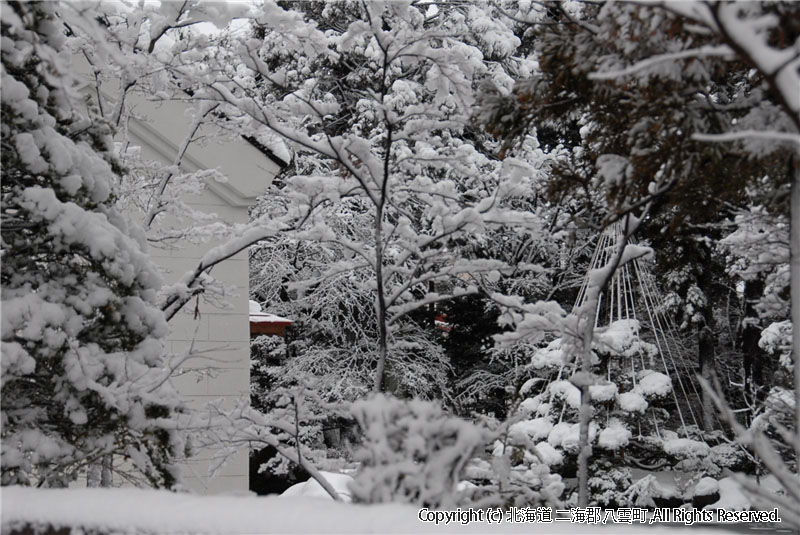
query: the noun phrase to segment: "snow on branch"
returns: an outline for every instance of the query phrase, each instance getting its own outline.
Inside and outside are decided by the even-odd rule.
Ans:
[[[401,318],[407,315],[411,312],[424,306],[466,295],[473,295],[478,293],[477,287],[471,286],[464,289],[460,288],[456,288],[452,293],[441,294],[436,292],[430,292],[421,299],[414,301],[410,301],[401,305],[389,307],[391,314],[386,324],[390,325],[396,322]]]
[[[760,459],[769,472],[775,476],[784,495],[777,494],[771,490],[739,474],[735,476],[746,492],[758,501],[768,506],[780,506],[783,520],[795,527],[800,526],[800,515],[796,511],[797,504],[800,499],[800,479],[789,468],[783,459],[761,430],[756,427],[748,429],[741,424],[721,393],[721,388],[717,380],[713,387],[701,377],[700,382],[704,391],[709,394],[720,413],[723,420],[731,426],[738,442],[752,450]],[[785,429],[780,429],[785,440],[797,450],[800,450],[800,437],[796,430]]]
[[[595,80],[608,80],[631,75],[649,68],[655,65],[665,62],[689,58],[716,56],[727,57],[732,57],[734,54],[733,50],[727,45],[707,45],[698,48],[680,51],[671,53],[659,54],[638,62],[624,69],[601,72],[594,72],[589,74],[588,77]]]
[[[685,0],[657,2],[639,1],[634,0],[633,3],[651,6],[658,6],[666,9],[676,14],[689,19],[694,20],[710,28],[715,31],[717,30],[715,21],[707,2]]]
[[[765,76],[771,87],[775,90],[795,125],[800,129],[800,73],[798,69],[800,58],[796,45],[778,49],[769,44],[769,32],[782,22],[775,14],[760,12],[750,16],[741,17],[742,6],[740,2],[723,3],[689,2],[664,2],[657,5],[680,16],[687,17],[704,25],[721,38],[724,43],[730,47],[734,54],[749,62]],[[759,6],[753,2],[754,7]]]
[[[536,340],[542,337],[544,332],[562,332],[567,312],[556,301],[538,301],[534,303],[525,303],[521,297],[515,296],[509,296],[499,293],[493,293],[490,297],[493,301],[502,307],[503,312],[499,320],[499,325],[515,325],[514,330],[493,336],[497,344],[509,346],[524,340]]]
[[[794,115],[795,124],[799,123],[798,114],[800,110],[800,75],[797,68],[800,57],[795,46],[777,50],[768,44],[768,36],[766,31],[779,23],[776,16],[770,15],[752,19],[741,19],[738,15],[739,6],[730,4],[718,4],[713,11],[722,36],[745,58],[767,77],[770,83],[778,92],[787,107]]]
[[[254,444],[261,444],[274,447],[280,455],[301,467],[336,501],[342,501],[341,497],[330,483],[302,453],[300,449],[293,449],[282,443],[270,428],[290,434],[295,431],[287,421],[271,419],[250,407],[249,402],[241,402],[230,411],[222,409],[218,403],[209,403],[203,410],[190,415],[182,424],[186,429],[203,432],[198,438],[205,442],[205,446],[218,447],[223,444],[224,448],[216,455],[218,467],[239,448],[246,445],[250,447]]]
[[[800,134],[787,132],[767,131],[762,131],[749,129],[740,131],[728,132],[720,134],[698,133],[692,134],[691,138],[698,141],[717,142],[723,142],[752,139],[772,140],[800,145]]]
[[[207,272],[214,266],[242,251],[252,245],[267,238],[275,236],[278,232],[286,230],[286,225],[279,221],[263,217],[242,226],[233,238],[224,243],[209,250],[202,258],[194,270],[186,272],[177,282],[166,289],[166,297],[161,307],[168,322],[195,294],[203,292],[203,282],[208,276]]]

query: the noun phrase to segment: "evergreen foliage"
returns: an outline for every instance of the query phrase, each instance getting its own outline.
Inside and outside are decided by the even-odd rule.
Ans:
[[[175,482],[173,459],[183,454],[184,445],[175,421],[182,404],[169,383],[169,371],[163,367],[163,339],[168,327],[155,301],[161,278],[144,250],[142,233],[114,208],[114,193],[121,171],[114,157],[109,125],[81,114],[63,30],[54,15],[57,4],[14,2],[4,5],[2,23],[2,344],[2,484],[61,486],[75,479],[80,470],[113,454],[130,460],[128,469],[154,486],[169,487]]]

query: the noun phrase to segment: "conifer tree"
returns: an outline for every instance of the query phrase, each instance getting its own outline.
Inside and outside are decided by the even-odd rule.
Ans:
[[[598,228],[647,206],[671,221],[664,230],[676,247],[691,246],[691,240],[675,244],[675,231],[683,224],[709,223],[729,203],[747,202],[744,192],[767,181],[776,196],[783,196],[792,182],[793,212],[800,211],[796,153],[800,103],[797,96],[798,68],[796,10],[793,4],[766,2],[708,2],[668,3],[659,7],[620,3],[576,6],[561,2],[548,7],[534,5],[526,15],[539,33],[541,75],[518,83],[515,98],[499,98],[491,92],[485,94],[482,118],[494,131],[513,138],[530,127],[571,121],[582,126],[583,144],[554,176],[551,190],[555,199],[579,198],[578,215]],[[793,301],[800,302],[800,275],[792,278]],[[794,347],[800,346],[800,336],[794,331]],[[800,306],[794,306],[791,313],[800,318]],[[709,300],[696,292],[696,303]],[[800,241],[794,241],[792,256],[800,247]],[[578,503],[586,504],[585,487]],[[800,262],[792,262],[797,275]],[[794,213],[792,225],[800,220]]]
[[[172,461],[184,448],[176,420],[182,407],[161,360],[167,325],[155,299],[161,280],[156,268],[144,251],[143,234],[114,208],[114,193],[121,171],[114,158],[110,126],[81,114],[63,28],[55,17],[56,3],[11,2],[3,6],[2,29],[2,453],[2,483],[62,486],[75,479],[81,469],[112,456],[126,476],[160,487],[170,487],[176,481]]]

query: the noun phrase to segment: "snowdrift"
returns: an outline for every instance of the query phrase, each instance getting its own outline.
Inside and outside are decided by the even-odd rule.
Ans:
[[[38,489],[23,487],[2,487],[0,494],[2,501],[2,534],[10,533],[26,524],[58,527],[78,527],[84,532],[104,534],[229,534],[233,535],[287,533],[529,533],[635,533],[679,535],[698,534],[698,529],[670,527],[666,525],[636,525],[610,524],[602,526],[561,523],[503,523],[490,525],[485,523],[436,525],[422,522],[418,519],[419,509],[413,506],[399,504],[370,506],[339,503],[325,499],[294,497],[259,497],[248,495],[201,496],[153,490],[131,489]]]

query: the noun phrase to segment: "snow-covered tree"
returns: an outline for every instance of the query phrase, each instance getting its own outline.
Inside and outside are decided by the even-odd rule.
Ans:
[[[727,235],[718,242],[718,247],[727,262],[726,266],[729,274],[742,282],[744,303],[740,332],[740,341],[744,355],[744,383],[747,400],[756,412],[761,409],[760,403],[773,385],[787,387],[791,384],[786,373],[788,364],[790,370],[791,340],[790,304],[789,249],[789,225],[785,213],[785,199],[782,203],[759,204],[765,197],[760,196],[753,199],[749,207],[739,210],[732,215]]]
[[[490,19],[480,5],[426,7],[402,2],[354,3],[298,5],[299,11],[283,10],[268,3],[257,21],[261,39],[249,39],[238,53],[251,71],[230,70],[224,74],[238,84],[230,90],[222,79],[207,90],[211,98],[220,98],[244,111],[248,117],[287,139],[294,150],[293,175],[282,179],[282,189],[265,199],[262,213],[280,217],[299,230],[284,235],[295,242],[315,242],[323,246],[328,265],[318,264],[292,287],[322,300],[329,280],[353,285],[350,296],[357,317],[369,306],[373,313],[355,322],[369,334],[357,343],[365,347],[362,366],[371,370],[374,391],[387,388],[386,379],[397,385],[409,378],[403,355],[432,344],[415,342],[420,327],[410,317],[415,310],[431,309],[438,301],[477,291],[483,276],[511,269],[502,261],[459,254],[459,244],[482,239],[488,228],[501,225],[526,230],[542,225],[538,215],[514,209],[508,200],[529,195],[531,177],[517,171],[513,161],[503,164],[489,157],[469,125],[473,89],[481,78],[493,78],[507,87],[510,79],[499,66],[510,63],[525,73],[529,63],[512,55],[519,41],[511,31]],[[340,314],[327,311],[331,320]],[[483,60],[491,53],[494,63]]]
[[[59,486],[77,478],[78,471],[113,455],[129,460],[118,467],[126,476],[169,488],[175,482],[174,459],[183,455],[185,446],[176,421],[182,405],[170,383],[162,341],[168,327],[155,299],[162,280],[146,253],[142,229],[128,222],[114,206],[119,178],[124,172],[115,156],[110,127],[102,119],[82,114],[63,27],[55,15],[56,3],[11,3],[4,5],[2,17],[2,353],[2,483]]]
[[[202,169],[192,172],[187,156],[193,148],[224,138],[244,141],[252,132],[228,121],[224,105],[192,98],[193,89],[212,63],[215,52],[225,46],[226,26],[233,18],[248,13],[247,5],[199,2],[194,0],[180,3],[150,4],[134,7],[121,2],[102,2],[97,4],[65,3],[58,10],[69,39],[65,42],[75,55],[76,68],[82,75],[82,89],[86,109],[114,129],[117,157],[124,169],[115,198],[117,207],[141,224],[151,247],[169,249],[206,244],[216,240],[228,246],[211,248],[195,269],[183,275],[175,284],[162,289],[160,305],[169,320],[195,295],[218,306],[226,287],[210,274],[213,266],[245,248],[259,238],[241,237],[247,230],[218,220],[216,216],[193,207],[187,199],[203,193],[210,181],[227,181],[218,169]],[[147,158],[132,141],[131,122],[152,119],[140,116],[138,106],[142,103],[184,106],[188,124],[184,138],[177,141],[177,150],[172,161],[166,163]]]
[[[548,9],[535,5],[523,16],[539,27],[541,76],[519,83],[515,99],[499,99],[489,92],[484,98],[484,119],[493,129],[514,134],[562,115],[581,126],[585,143],[557,174],[562,180],[552,182],[556,193],[566,190],[579,195],[591,221],[603,224],[654,201],[654,213],[665,213],[674,224],[708,223],[715,204],[746,202],[744,190],[765,178],[774,191],[796,190],[796,151],[800,124],[798,90],[796,7],[792,4],[723,2],[668,2],[658,6],[618,3],[599,5],[559,3]],[[687,302],[711,303],[696,285],[688,284]],[[604,193],[599,199],[593,196],[595,185]],[[734,146],[713,143],[709,141],[734,142]],[[800,304],[791,313],[800,313]]]
[[[786,159],[789,177],[769,175],[776,183],[776,189],[788,182],[791,190],[789,213],[790,224],[789,261],[792,324],[800,324],[800,174],[797,163],[797,148],[800,143],[800,54],[797,50],[797,6],[793,4],[760,3],[693,2],[682,4],[667,4],[666,11],[697,25],[709,36],[711,42],[700,47],[686,46],[678,52],[672,50],[660,52],[620,70],[610,69],[598,76],[605,78],[628,76],[638,78],[653,68],[658,69],[663,65],[679,65],[678,58],[691,58],[692,63],[698,63],[701,56],[715,56],[742,61],[752,68],[757,81],[755,88],[747,97],[751,98],[746,115],[736,122],[730,122],[721,134],[697,131],[691,135],[700,141],[733,143],[754,156],[779,157],[781,149],[788,150],[789,155]],[[753,448],[780,481],[785,492],[796,498],[798,494],[796,482],[786,478],[786,466],[782,464],[779,457],[757,430],[745,431],[736,425],[739,440]],[[794,406],[794,433],[784,430],[783,437],[800,453],[800,438],[797,434],[800,411],[796,400],[800,393],[800,371],[794,366],[795,401]],[[758,485],[746,485],[761,500],[786,505],[780,498],[770,498]],[[800,347],[800,330],[794,328],[792,336],[793,355],[797,355]],[[779,255],[783,248],[776,244],[770,248],[773,255]],[[732,415],[721,405],[724,415],[730,420]],[[792,522],[796,524],[798,519],[792,515]]]
[[[251,262],[257,272],[253,279],[259,286],[252,288],[256,296],[269,302],[272,312],[293,318],[294,323],[287,332],[284,358],[269,369],[276,385],[293,383],[299,377],[313,377],[319,393],[331,401],[354,400],[364,396],[372,388],[377,332],[374,311],[374,295],[365,272],[347,272],[329,277],[319,277],[332,262],[342,260],[338,250],[312,242],[284,239],[273,243],[264,243],[253,248]],[[413,397],[426,398],[447,397],[446,378],[448,367],[441,348],[436,343],[435,333],[425,324],[403,322],[400,330],[404,342],[393,347],[393,391]],[[353,214],[348,213],[330,223],[352,224]],[[294,262],[283,256],[292,255]],[[285,299],[280,299],[280,293],[285,293]]]

